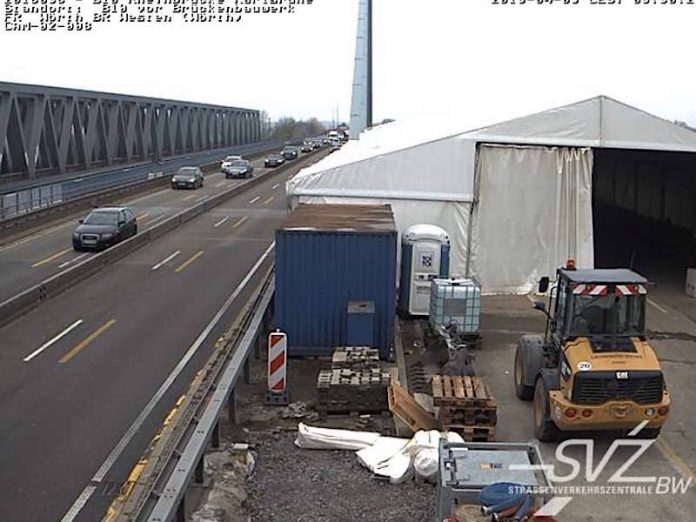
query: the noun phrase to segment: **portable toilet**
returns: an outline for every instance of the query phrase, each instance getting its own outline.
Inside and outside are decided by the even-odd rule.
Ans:
[[[438,278],[449,278],[449,265],[450,243],[448,232],[437,226],[426,224],[417,224],[408,228],[402,233],[401,240],[402,255],[401,260],[401,271],[398,309],[402,314],[411,315],[429,315],[429,309],[431,280]]]

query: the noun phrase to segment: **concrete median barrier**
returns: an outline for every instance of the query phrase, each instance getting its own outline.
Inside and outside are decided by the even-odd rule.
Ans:
[[[268,178],[284,172],[297,165],[302,165],[304,160],[326,151],[322,149],[305,155],[301,160],[285,164],[263,175],[254,177],[183,211],[140,233],[108,249],[89,257],[83,261],[33,286],[0,304],[0,326],[7,324],[49,299],[54,297],[66,289],[90,277],[105,267],[123,258],[213,208],[261,183]]]

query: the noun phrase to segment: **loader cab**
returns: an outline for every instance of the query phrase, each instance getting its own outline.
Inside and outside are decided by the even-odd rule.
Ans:
[[[606,269],[578,270],[571,268],[559,268],[556,274],[556,285],[551,289],[549,307],[554,314],[548,314],[546,342],[562,348],[568,342],[581,336],[590,339],[594,351],[632,351],[633,343],[629,340],[634,337],[645,339],[646,278],[632,271],[625,269]],[[540,289],[547,284],[543,280],[540,284]]]

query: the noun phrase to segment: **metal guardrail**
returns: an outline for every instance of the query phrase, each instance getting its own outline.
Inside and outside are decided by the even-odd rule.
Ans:
[[[216,349],[203,370],[198,373],[186,395],[177,402],[177,406],[165,421],[164,427],[153,440],[145,455],[134,468],[121,496],[113,502],[102,522],[167,522],[174,519],[183,520],[186,492],[192,481],[202,482],[204,453],[211,442],[213,447],[219,447],[220,416],[226,405],[230,408],[230,418],[233,422],[236,416],[234,389],[240,376],[244,374],[245,381],[249,383],[249,359],[254,346],[257,359],[262,336],[270,323],[269,312],[275,288],[272,265],[231,328],[216,345]],[[256,267],[260,267],[272,250],[272,246],[258,261]]]

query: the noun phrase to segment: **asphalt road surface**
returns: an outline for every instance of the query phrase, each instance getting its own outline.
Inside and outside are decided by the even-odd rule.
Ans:
[[[548,464],[554,464],[557,476],[558,496],[573,497],[557,518],[565,522],[622,521],[647,522],[673,520],[691,520],[696,509],[696,418],[693,414],[696,392],[693,376],[696,354],[693,349],[696,338],[696,323],[677,310],[675,295],[658,290],[649,295],[647,309],[647,323],[650,334],[649,340],[660,359],[672,400],[671,414],[658,439],[633,463],[623,470],[623,477],[637,478],[643,482],[629,482],[617,476],[615,482],[611,476],[635,456],[638,447],[612,447],[616,438],[627,438],[617,433],[598,432],[567,434],[568,439],[590,439],[594,440],[592,451],[574,442],[563,452],[581,463],[578,476],[570,481],[572,468],[556,459],[557,443],[540,443],[543,460]],[[496,439],[500,441],[525,441],[534,439],[532,404],[516,398],[512,374],[515,348],[519,335],[526,333],[542,333],[545,326],[545,317],[533,308],[526,296],[487,296],[482,301],[482,323],[483,349],[476,352],[475,366],[478,374],[486,379],[499,406]],[[675,491],[662,491],[657,486],[657,480],[676,485]],[[631,493],[616,488],[626,486],[652,487],[652,491],[638,489]],[[682,492],[678,486],[680,480],[685,485],[690,479],[691,487]],[[592,464],[586,465],[588,455]]]
[[[272,242],[274,230],[287,214],[283,183],[298,169],[278,174],[150,244],[44,304],[0,330],[0,506],[1,522],[98,521],[168,412],[210,354],[216,338],[228,328],[259,279],[272,253],[243,290],[238,287]],[[1,284],[4,295],[58,270],[79,255],[70,251],[59,254],[70,245],[71,222],[2,251],[0,273],[10,270],[23,281],[19,288],[5,273]],[[214,174],[207,177],[205,189],[191,192],[165,190],[128,202],[136,209],[143,227],[234,183]]]
[[[10,298],[49,277],[69,268],[74,264],[94,254],[87,252],[77,252],[72,249],[71,236],[78,224],[76,220],[72,219],[0,247],[0,302]],[[206,175],[204,187],[196,190],[174,190],[168,187],[145,195],[133,197],[117,204],[123,204],[132,208],[137,218],[139,231],[146,230],[171,216],[237,184],[242,180],[227,179],[220,173]],[[263,169],[263,159],[253,161],[255,169],[254,176],[264,175],[269,169]]]

